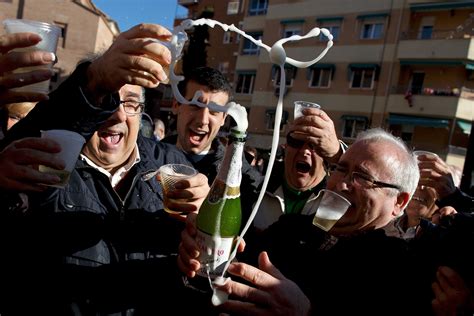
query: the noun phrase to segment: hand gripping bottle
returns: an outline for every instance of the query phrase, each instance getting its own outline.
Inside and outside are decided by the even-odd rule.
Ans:
[[[196,222],[198,231],[196,239],[200,250],[200,255],[199,260],[201,264],[201,268],[197,273],[198,276],[204,277],[207,284],[207,290],[211,290],[209,283],[217,277],[221,276],[225,265],[228,260],[234,245],[235,237],[239,234],[241,226],[241,212],[240,189],[243,148],[246,134],[242,132],[232,129],[229,136],[229,141],[226,148],[223,161],[221,163],[217,176],[212,184],[208,195],[201,207],[197,216]],[[204,279],[197,277],[197,279]]]

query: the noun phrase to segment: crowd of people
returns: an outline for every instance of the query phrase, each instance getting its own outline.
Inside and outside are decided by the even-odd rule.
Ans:
[[[361,132],[350,148],[339,139],[332,119],[322,109],[306,109],[287,131],[281,168],[276,168],[245,243],[239,246],[238,260],[228,267],[229,279],[215,288],[229,295],[229,299],[217,307],[210,304],[210,293],[201,293],[186,286],[182,277],[193,278],[200,266],[196,237],[195,217],[217,173],[225,148],[217,134],[226,121],[226,114],[193,105],[173,103],[173,113],[176,117],[176,134],[165,137],[162,122],[154,122],[156,134],[145,137],[140,131],[146,102],[144,89],[155,87],[167,79],[164,70],[171,63],[171,53],[160,41],[168,41],[172,34],[159,24],[141,24],[121,33],[107,51],[96,58],[80,63],[68,79],[48,95],[20,92],[13,88],[49,79],[53,74],[48,70],[12,74],[15,68],[52,63],[56,60],[54,54],[39,51],[17,52],[12,49],[36,45],[42,38],[30,33],[2,35],[0,41],[0,106],[11,122],[5,127],[0,146],[0,194],[3,202],[0,208],[0,248],[4,255],[0,264],[1,283],[7,289],[0,300],[0,315],[155,315],[171,309],[173,314],[288,315],[470,315],[474,312],[474,271],[469,256],[474,240],[474,198],[461,191],[454,182],[451,168],[439,157],[427,155],[416,157],[403,141],[382,129],[374,128]],[[199,67],[187,74],[178,88],[188,100],[198,91],[202,91],[200,101],[225,106],[232,98],[232,86],[220,72],[209,67]],[[40,137],[40,131],[51,129],[67,129],[81,134],[86,140],[65,188],[53,187],[61,180],[58,176],[39,172],[38,164],[61,170],[66,166],[57,155],[62,149],[55,141]],[[327,232],[311,224],[323,189],[335,191],[349,200],[351,205],[343,217]],[[248,218],[262,186],[263,176],[257,167],[255,150],[243,155],[241,194],[243,218]],[[173,192],[164,192],[155,171],[168,162],[192,166],[199,172],[196,176],[180,181]],[[182,215],[171,215],[162,209],[165,196],[173,200],[168,206]],[[31,102],[23,107],[18,103]]]

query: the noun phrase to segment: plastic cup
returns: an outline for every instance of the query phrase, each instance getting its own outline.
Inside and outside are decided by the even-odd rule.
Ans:
[[[54,169],[43,165],[39,165],[39,171],[59,176],[62,180],[58,183],[50,186],[60,188],[64,188],[69,181],[70,175],[74,168],[79,155],[85,142],[85,140],[83,136],[75,132],[67,130],[49,130],[45,131],[41,131],[41,137],[52,139],[61,145],[61,150],[58,154],[64,161],[66,166],[64,170]]]
[[[24,52],[40,50],[56,53],[58,39],[61,33],[61,29],[57,26],[43,22],[20,19],[5,19],[3,22],[7,34],[26,32],[35,33],[41,36],[42,40],[34,46],[14,49],[14,51]],[[15,91],[42,93],[47,94],[49,91],[50,80],[44,81],[21,87],[14,88]],[[20,68],[13,71],[15,73],[23,73],[41,69],[51,69],[53,65],[49,63],[48,65],[44,65]]]
[[[433,156],[437,157],[439,156],[435,153],[428,151],[421,150],[417,150],[412,153],[417,157],[417,160],[419,156],[424,155],[429,156]]]
[[[303,115],[303,110],[306,108],[313,108],[320,109],[321,107],[319,104],[305,101],[295,101],[294,104],[294,119],[295,119]]]
[[[325,231],[329,231],[340,218],[345,214],[347,210],[351,205],[350,201],[341,195],[331,190],[324,189],[320,192],[324,194],[322,197],[315,215],[313,219],[313,225],[318,227]]]
[[[173,214],[178,214],[181,212],[172,211],[168,206],[169,202],[173,200],[168,197],[168,192],[175,191],[175,184],[179,181],[190,178],[196,175],[197,171],[192,167],[186,165],[180,164],[167,164],[160,167],[159,170],[161,184],[163,189],[164,202],[164,208],[166,212]]]

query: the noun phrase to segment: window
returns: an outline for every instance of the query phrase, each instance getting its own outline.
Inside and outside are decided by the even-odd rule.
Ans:
[[[354,117],[350,116],[344,117],[343,115],[342,119],[344,120],[343,137],[346,138],[356,138],[359,132],[364,131],[366,128],[367,122],[367,118],[365,117]]]
[[[378,39],[382,38],[383,34],[383,23],[379,23],[367,22],[362,25],[361,39]]]
[[[251,0],[249,6],[249,15],[251,16],[258,15],[262,15],[266,14],[268,5],[268,0]]]
[[[258,55],[260,50],[259,46],[258,46],[247,38],[245,38],[243,45],[242,55]],[[247,33],[255,39],[258,40],[262,38],[263,33],[260,32],[256,33]]]
[[[223,43],[226,44],[230,43],[232,42],[231,33],[232,32],[226,31],[228,32],[224,32]]]
[[[433,30],[433,26],[429,25],[424,25],[426,26],[422,26],[421,29],[419,36],[419,39],[431,39],[432,37]]]
[[[235,41],[235,42],[237,45],[240,41],[241,37],[241,35],[237,33]],[[241,31],[243,28],[243,23],[241,20],[238,24],[238,27]]]
[[[413,138],[414,130],[415,126],[413,125],[402,125],[401,128],[401,136],[400,134],[401,139],[407,143],[409,143],[411,142]]]
[[[228,73],[229,63],[230,62],[220,62],[218,66],[218,70],[223,74],[227,74]]]
[[[273,110],[266,110],[265,115],[265,125],[267,130],[273,130],[274,128],[275,122],[275,118],[276,110],[271,109]],[[282,131],[284,127],[288,120],[288,115],[289,115],[288,111],[284,110],[283,109],[282,116],[282,117],[280,125],[280,131]]]
[[[330,86],[333,68],[314,68],[312,69],[311,70],[310,87],[329,88]]]
[[[227,10],[227,14],[230,15],[238,14],[239,8],[239,1],[230,1],[228,4]]]
[[[236,88],[236,93],[245,94],[252,94],[254,89],[254,84],[256,76],[256,74],[254,73],[249,73],[243,74],[245,73],[239,73],[238,76]]]
[[[296,76],[296,68],[291,66],[284,67],[285,71],[285,86],[290,88],[293,84],[294,79]],[[275,87],[279,87],[280,85],[280,78],[281,80],[280,71],[280,67],[275,65],[272,69],[272,80]]]
[[[324,28],[328,29],[333,36],[333,41],[338,40],[340,31],[340,25],[330,25],[326,26],[327,25],[321,27]],[[320,37],[320,41],[328,41],[328,38],[324,35],[321,32]]]
[[[293,35],[300,35],[302,32],[302,24],[283,24],[283,30],[282,37],[285,38],[289,37]]]
[[[358,69],[352,69],[351,82],[351,88],[373,89],[373,84],[375,80],[375,68],[360,68]]]
[[[54,22],[55,25],[58,26],[61,30],[60,36],[58,40],[58,47],[60,47],[65,48],[66,46],[67,25],[67,24],[64,23]]]

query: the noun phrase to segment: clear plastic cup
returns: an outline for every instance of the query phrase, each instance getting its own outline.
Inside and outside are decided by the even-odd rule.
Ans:
[[[429,151],[421,150],[415,150],[417,151],[413,151],[413,153],[417,158],[417,160],[419,156],[423,155],[427,156],[431,156],[440,157],[437,154]]]
[[[168,192],[175,190],[175,184],[179,181],[190,178],[194,176],[198,173],[197,170],[192,167],[186,165],[180,164],[167,164],[160,167],[159,170],[161,184],[163,189],[164,204],[164,208],[168,213],[175,214],[179,214],[179,212],[174,211],[169,208],[168,205],[171,200],[168,196]]]
[[[315,108],[320,109],[321,107],[319,104],[305,101],[295,101],[294,104],[294,119],[295,119],[303,115],[303,110],[306,108]]]
[[[347,210],[351,205],[350,201],[341,195],[331,190],[324,189],[320,191],[323,195],[313,219],[313,225],[318,227],[325,231],[329,231],[340,218],[345,214]]]
[[[39,165],[39,171],[59,176],[62,180],[58,183],[50,186],[61,188],[65,187],[69,181],[70,175],[74,168],[79,155],[85,142],[85,140],[83,136],[75,132],[67,130],[48,130],[44,131],[41,131],[41,137],[52,139],[61,145],[61,151],[57,154],[65,161],[65,166],[64,170],[60,170],[41,165]]]
[[[14,51],[26,52],[40,50],[56,53],[58,39],[61,33],[61,29],[57,26],[43,22],[20,19],[7,19],[3,21],[5,32],[9,34],[14,33],[21,33],[26,32],[35,33],[41,36],[42,40],[34,46],[14,49]],[[47,94],[49,91],[50,80],[40,82],[12,89],[16,91],[42,93]],[[52,64],[37,66],[25,67],[14,70],[14,73],[23,73],[41,69],[52,69]]]

